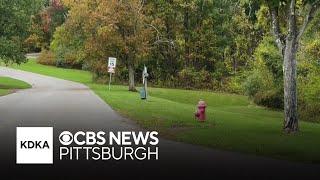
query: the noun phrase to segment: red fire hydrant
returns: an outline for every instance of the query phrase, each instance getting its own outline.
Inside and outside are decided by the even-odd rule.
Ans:
[[[205,113],[207,105],[206,105],[205,101],[201,100],[198,102],[197,108],[199,109],[195,112],[195,116],[200,122],[204,122],[206,119],[206,115]]]

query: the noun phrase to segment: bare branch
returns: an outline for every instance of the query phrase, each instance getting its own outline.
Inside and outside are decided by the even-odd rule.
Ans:
[[[161,44],[166,43],[172,46],[173,47],[175,47],[174,41],[169,39],[162,39],[161,36],[162,36],[160,32],[154,25],[150,24],[145,24],[148,26],[154,29],[157,33],[156,42],[155,40],[154,44]]]
[[[145,4],[145,0],[140,0],[140,6],[138,10],[138,13],[140,13],[143,8]]]
[[[170,40],[158,40],[153,43],[158,45],[161,44],[167,44],[174,48],[175,48],[175,46],[174,41]]]
[[[154,29],[155,31],[156,29],[157,35],[157,40],[160,40],[160,37],[161,33],[160,32],[154,25],[150,24],[145,24],[148,26]]]
[[[307,5],[308,7],[307,13],[305,18],[304,21],[303,26],[302,24],[301,28],[299,32],[298,39],[299,41],[306,30],[308,26],[313,19],[316,13],[320,8],[320,3],[318,2],[319,3],[309,4]]]
[[[296,17],[296,0],[291,0],[290,7],[289,6],[288,22],[288,37],[291,38],[296,38],[297,34],[297,30]]]

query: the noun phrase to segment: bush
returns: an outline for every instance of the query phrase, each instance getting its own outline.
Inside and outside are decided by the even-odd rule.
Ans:
[[[106,83],[108,80],[108,74],[109,76],[107,64],[103,61],[96,61],[95,63],[91,64],[93,75],[93,81],[101,83]]]
[[[58,67],[69,68],[82,69],[83,67],[83,63],[84,59],[83,54],[83,48],[81,44],[82,43],[79,43],[80,40],[76,38],[74,39],[72,35],[67,30],[63,24],[62,26],[58,27],[55,32],[53,38],[53,39],[50,45],[50,49],[54,54],[56,58],[56,64],[54,64]]]
[[[304,48],[305,51],[304,52],[308,57],[308,59],[317,60],[319,60],[320,58],[320,42],[319,38],[320,36],[320,32],[315,38],[310,41],[312,42],[307,43]]]
[[[187,89],[192,89],[192,87],[194,87],[195,82],[196,74],[194,70],[195,69],[188,68],[186,68],[182,70],[178,73],[178,82],[179,86],[185,87]]]
[[[54,54],[50,51],[46,50],[42,50],[41,54],[40,55],[37,60],[37,63],[45,65],[50,65],[55,66],[56,64],[55,58]]]
[[[214,85],[212,76],[209,72],[205,70],[202,70],[196,73],[195,83],[195,87],[199,89],[211,89],[215,88],[212,86]]]
[[[77,53],[72,51],[67,51],[69,52],[65,52],[62,59],[61,57],[57,59],[56,66],[59,67],[67,68],[82,69],[82,67],[83,63],[76,58],[78,58]]]
[[[254,97],[256,94],[264,89],[265,89],[264,84],[263,85],[264,80],[262,76],[259,72],[255,71],[253,71],[253,73],[249,76],[248,77],[244,83],[244,86],[245,94],[249,96],[250,97]]]
[[[193,68],[185,68],[178,73],[177,84],[178,87],[182,87],[188,89],[214,89],[216,83],[212,77],[211,73],[205,70],[197,71]]]
[[[256,49],[254,55],[255,59],[261,64],[254,64],[257,66],[261,66],[256,68],[264,69],[268,70],[272,75],[274,80],[278,82],[281,82],[283,78],[283,61],[280,53],[275,43],[275,40],[273,36],[265,36],[261,43],[259,45]],[[261,67],[262,64],[265,67]]]
[[[254,96],[253,100],[256,104],[271,108],[282,109],[284,106],[284,100],[282,90],[273,90],[275,89],[263,92],[259,92]]]
[[[315,70],[314,72],[310,72],[307,77],[301,77],[299,80],[299,107],[298,105],[299,110],[299,114],[300,118],[307,121],[320,122],[320,77],[318,76],[319,72]]]
[[[267,69],[262,66],[260,66],[259,70],[255,70],[251,72],[251,75],[249,75],[244,83],[244,88],[246,95],[248,95],[254,102],[255,103],[259,105],[271,108],[279,109],[283,108],[283,88],[282,84],[275,82],[271,72]]]
[[[245,94],[252,98],[255,103],[259,105],[271,108],[282,109],[284,104],[283,95],[283,82],[282,63],[282,59],[272,37],[266,36],[256,49],[254,54],[255,60],[252,65],[253,69],[252,71],[247,72],[248,76],[246,80],[243,85]]]
[[[320,122],[320,103],[310,103],[302,102],[302,104],[300,100],[299,109],[299,116],[302,120],[307,121],[316,122]]]
[[[243,83],[246,79],[246,77],[245,73],[241,73],[243,74],[239,74],[228,79],[226,86],[226,92],[238,94],[245,94],[245,91]]]

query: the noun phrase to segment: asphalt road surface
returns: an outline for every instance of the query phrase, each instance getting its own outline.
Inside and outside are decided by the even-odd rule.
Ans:
[[[236,179],[240,178],[255,179],[308,179],[320,177],[320,165],[303,164],[277,160],[231,152],[227,152],[160,139],[159,152],[159,161],[88,161],[84,160],[72,161],[60,161],[57,153],[58,149],[55,145],[54,165],[16,165],[16,127],[54,127],[54,140],[58,141],[58,134],[64,130],[75,131],[81,130],[86,131],[90,130],[117,131],[125,130],[132,131],[140,130],[134,122],[120,116],[86,86],[81,84],[27,72],[0,67],[0,76],[6,76],[22,80],[31,84],[34,88],[17,92],[0,98],[0,179],[107,179],[180,179],[184,178],[191,179]]]

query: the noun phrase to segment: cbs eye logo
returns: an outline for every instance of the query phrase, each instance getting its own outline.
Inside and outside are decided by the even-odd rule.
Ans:
[[[68,131],[65,131],[61,133],[59,137],[59,140],[61,144],[66,146],[70,145],[73,141],[73,137],[72,133]]]

